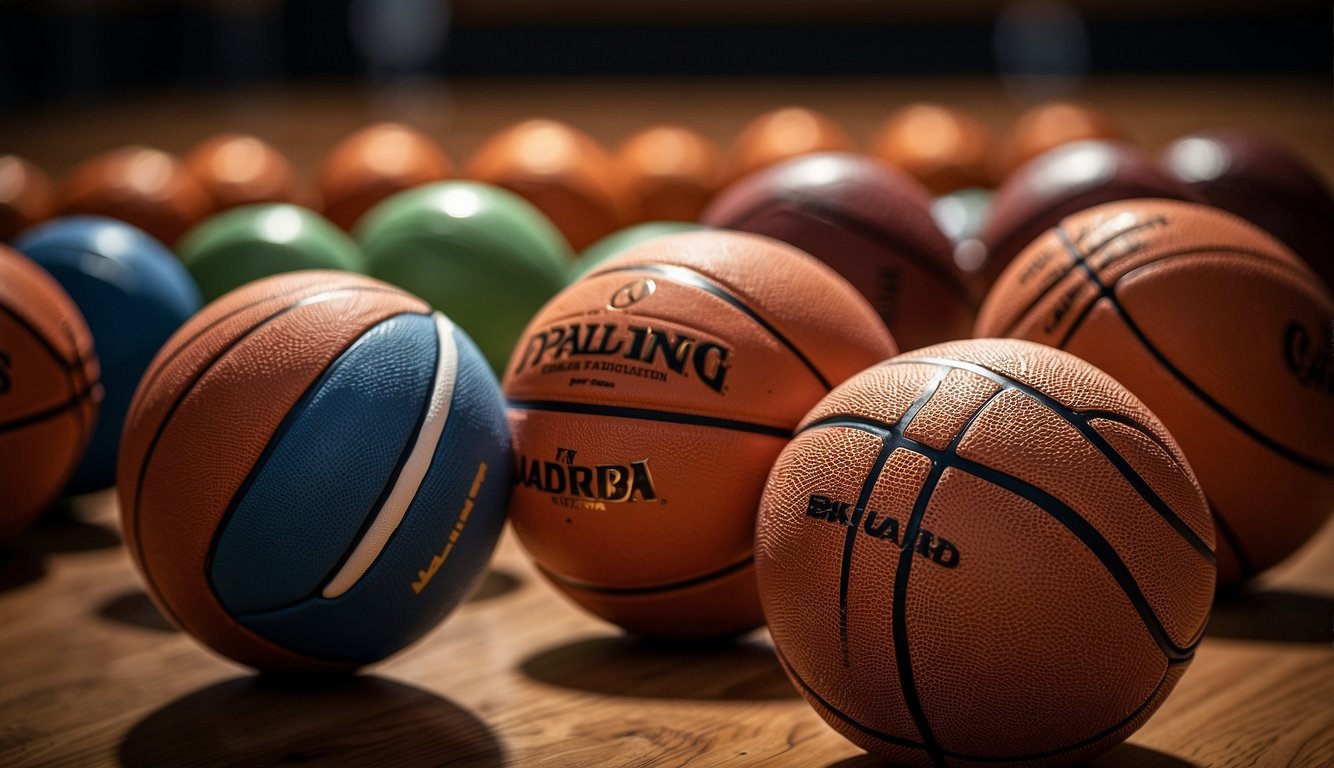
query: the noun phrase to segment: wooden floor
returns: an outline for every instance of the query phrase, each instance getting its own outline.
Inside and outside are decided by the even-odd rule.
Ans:
[[[78,498],[72,509],[0,551],[0,765],[129,765],[655,766],[776,765],[865,768],[876,764],[826,726],[788,685],[762,632],[732,646],[676,650],[638,642],[579,612],[539,578],[512,538],[507,537],[479,593],[419,644],[349,682],[311,689],[271,683],[212,655],[167,624],[147,600],[116,532],[113,495]],[[865,141],[890,108],[913,99],[932,98],[969,107],[998,131],[1019,109],[996,85],[966,79],[838,82],[479,83],[401,87],[379,92],[343,87],[139,98],[11,116],[0,127],[0,150],[24,154],[58,174],[93,152],[136,140],[179,152],[216,130],[249,130],[270,139],[308,170],[340,135],[372,119],[404,119],[433,131],[460,160],[494,128],[534,113],[567,119],[614,143],[649,121],[681,120],[725,142],[754,113],[787,103],[805,103],[833,114]],[[1220,604],[1193,666],[1155,718],[1095,765],[1153,768],[1334,765],[1334,529],[1328,527],[1313,544],[1243,597]],[[1326,82],[1229,80],[1092,82],[1083,97],[1113,112],[1131,134],[1153,150],[1186,130],[1229,124],[1281,136],[1334,178],[1334,119]]]
[[[785,680],[763,631],[723,648],[672,649],[632,640],[572,607],[538,576],[510,534],[478,592],[441,626],[407,651],[345,683],[303,688],[266,681],[213,655],[167,624],[147,599],[117,534],[114,497],[102,494],[79,499],[67,517],[41,525],[0,556],[0,766],[52,765],[203,766],[263,765],[420,766],[720,766],[769,765],[868,768],[877,764],[824,724]],[[1334,763],[1334,658],[1330,646],[1334,599],[1334,531],[1333,526],[1250,595],[1220,604],[1192,667],[1156,716],[1138,734],[1094,763],[1100,767],[1183,768],[1190,766],[1328,766]]]

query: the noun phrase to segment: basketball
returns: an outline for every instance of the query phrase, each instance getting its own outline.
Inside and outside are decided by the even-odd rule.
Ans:
[[[1152,159],[1136,148],[1127,144],[1103,141],[1081,141],[1063,145],[1038,156],[1010,176],[995,194],[978,237],[985,250],[985,259],[976,276],[984,290],[990,287],[1009,263],[1034,240],[1067,216],[1099,204],[1125,199],[1149,197],[1201,201],[1197,194],[1159,169]]]
[[[839,123],[827,115],[804,107],[790,106],[763,113],[755,117],[742,128],[731,146],[725,162],[725,180],[735,181],[754,172],[806,154],[830,152],[856,152],[857,144]]]
[[[873,140],[870,154],[879,162],[908,174],[936,195],[942,195],[962,189],[990,186],[991,176],[988,164],[992,152],[993,140],[987,128],[963,110],[935,103],[917,102],[898,109],[886,119]]]
[[[0,543],[19,533],[46,508],[65,485],[92,434],[101,395],[98,365],[88,328],[74,303],[53,279],[35,263],[0,244],[0,499]]]
[[[992,153],[992,177],[997,180],[1003,180],[1034,158],[1064,144],[1088,140],[1125,141],[1126,136],[1109,115],[1089,105],[1064,101],[1051,101],[1035,105],[1017,116],[1008,132]]]
[[[801,156],[752,175],[724,190],[700,218],[707,225],[766,235],[803,249],[839,272],[870,301],[903,350],[970,336],[974,313],[973,299],[964,274],[954,262],[953,246],[932,219],[930,194],[913,179],[864,157],[842,152]]]
[[[316,184],[324,216],[344,230],[351,231],[366,212],[383,200],[403,190],[454,177],[454,164],[436,140],[409,126],[392,122],[381,122],[363,128],[345,137],[323,159],[316,173]]]
[[[125,147],[96,156],[79,165],[62,180],[57,192],[57,211],[61,216],[76,215],[103,216],[123,221],[144,231],[157,240],[171,246],[186,232],[210,213],[213,204],[207,193],[178,157],[156,149],[135,145]]]
[[[145,374],[128,417],[118,475],[124,539],[158,608],[176,624],[225,657],[262,670],[309,672],[356,668],[394,653],[433,627],[463,599],[482,574],[503,524],[510,469],[508,432],[496,380],[467,336],[425,302],[385,283],[346,273],[309,270],[254,281],[207,306],[170,340]]]
[[[862,368],[895,354],[894,342],[870,306],[834,272],[802,252],[773,240],[738,233],[690,232],[656,238],[606,262],[551,300],[528,325],[508,365],[505,382],[518,474],[509,512],[516,531],[539,567],[561,591],[588,610],[632,632],[652,636],[704,637],[734,634],[762,624],[753,568],[754,515],[766,474],[799,418],[832,387]]]
[[[639,216],[646,221],[695,221],[722,184],[723,153],[716,143],[691,129],[673,125],[655,125],[642,130],[625,140],[617,150],[615,159],[623,179],[639,203]]]
[[[635,246],[659,237],[680,232],[692,231],[705,228],[693,222],[677,221],[648,221],[619,230],[597,241],[578,255],[574,262],[569,265],[571,281],[594,269],[603,262]]]
[[[258,203],[297,202],[301,191],[298,176],[289,159],[267,142],[248,134],[222,133],[210,137],[196,145],[184,159],[185,166],[209,196],[216,211]]]
[[[1204,498],[1176,443],[1156,417],[1112,378],[1070,354],[1022,341],[980,340],[943,344],[903,355],[861,373],[830,393],[803,419],[772,470],[761,501],[756,538],[756,569],[766,617],[780,662],[801,694],[834,729],[870,752],[902,765],[1064,765],[1089,759],[1126,738],[1157,709],[1189,665],[1209,617],[1214,587],[1213,534]]]
[[[51,274],[77,305],[91,333],[100,364],[101,383],[105,393],[98,421],[88,445],[65,492],[80,493],[108,488],[115,480],[117,451],[123,423],[138,381],[161,346],[201,305],[201,297],[190,275],[168,248],[138,228],[117,220],[92,216],[72,216],[53,219],[26,231],[13,246]]]
[[[54,187],[47,173],[26,159],[10,154],[0,154],[0,241],[7,241],[27,228],[52,216],[55,208]]]
[[[1198,476],[1213,513],[1218,532],[1219,585],[1232,585],[1284,559],[1327,520],[1334,502],[1334,367],[1330,362],[1334,301],[1309,269],[1277,240],[1240,218],[1206,206],[1162,200],[1136,200],[1099,206],[1071,217],[1033,243],[1000,278],[979,315],[977,335],[1021,337],[1069,351],[1104,369],[1143,400],[1174,434]]]

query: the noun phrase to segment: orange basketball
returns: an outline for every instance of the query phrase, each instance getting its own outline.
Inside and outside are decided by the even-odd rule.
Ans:
[[[764,609],[780,661],[801,693],[831,726],[860,746],[901,765],[1062,765],[1089,759],[1127,737],[1156,710],[1188,666],[1207,622],[1214,588],[1213,534],[1202,493],[1175,442],[1157,418],[1111,377],[1069,354],[1022,341],[977,340],[926,347],[869,369],[832,392],[805,417],[769,477],[760,508],[755,560]]]
[[[170,247],[187,231],[212,213],[212,201],[180,159],[160,150],[134,145],[95,156],[77,167],[66,176],[58,190],[60,215],[82,214],[104,216],[120,220],[139,228]]]
[[[0,500],[0,542],[15,536],[44,510],[64,486],[78,462],[92,432],[101,395],[98,362],[93,352],[92,337],[80,312],[58,283],[33,261],[0,244]]]
[[[754,516],[766,475],[797,421],[830,388],[860,370],[895,353],[894,342],[870,305],[836,273],[805,253],[767,238],[731,232],[694,232],[660,237],[611,259],[558,295],[531,321],[511,359],[504,382],[517,461],[516,484],[509,508],[515,529],[543,572],[580,606],[635,633],[662,636],[720,636],[747,630],[762,622],[753,569]]]
[[[1070,217],[1036,241],[1003,272],[979,316],[978,335],[1012,335],[1063,348],[1090,361],[1121,381],[1159,415],[1181,444],[1209,500],[1219,535],[1219,585],[1235,584],[1282,560],[1311,536],[1334,508],[1334,368],[1331,358],[1334,301],[1310,269],[1277,240],[1241,219],[1208,206],[1161,200],[1136,200],[1102,205]]]

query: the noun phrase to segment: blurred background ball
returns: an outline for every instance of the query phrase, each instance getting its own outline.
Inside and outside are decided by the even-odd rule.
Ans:
[[[1125,141],[1126,137],[1109,116],[1090,105],[1064,101],[1050,101],[1033,106],[1019,115],[1002,141],[997,145],[993,160],[993,178],[1001,182],[1032,159],[1056,147],[1077,141],[1092,140]]]
[[[779,660],[800,692],[831,726],[861,747],[898,765],[931,766],[948,764],[1061,765],[1083,762],[1124,740],[1155,712],[1188,667],[1208,621],[1214,588],[1213,533],[1205,500],[1180,451],[1160,421],[1118,382],[1075,356],[1035,344],[990,339],[939,345],[901,356],[859,374],[829,394],[804,418],[774,466],[760,504],[755,561],[766,615]]]
[[[139,378],[161,346],[201,305],[200,294],[189,274],[173,254],[158,241],[130,224],[102,217],[74,216],[54,219],[28,231],[14,242],[14,247],[38,263],[54,277],[74,301],[87,323],[101,365],[101,380],[105,393],[96,429],[67,489],[71,494],[101,489],[114,484],[116,459],[123,423]]]
[[[691,222],[673,221],[650,221],[631,226],[611,234],[599,240],[580,253],[569,269],[572,279],[591,271],[605,261],[635,246],[666,235],[703,229],[703,225]]]
[[[647,220],[695,221],[722,184],[723,154],[716,143],[695,131],[680,126],[660,125],[647,128],[626,139],[616,153],[616,161],[625,180],[638,202],[640,217]]]
[[[385,198],[403,190],[452,177],[454,173],[453,164],[438,143],[418,130],[402,124],[385,122],[370,125],[347,136],[334,147],[321,163],[316,178],[324,216],[346,231],[351,231],[366,212]]]
[[[973,299],[965,277],[954,263],[952,244],[937,228],[930,212],[931,198],[925,189],[902,173],[881,166],[866,157],[844,153],[825,153],[795,158],[752,175],[725,189],[700,219],[706,225],[761,234],[794,245],[834,268],[870,301],[903,349],[911,349],[945,340],[969,337],[973,321]]]
[[[49,274],[33,261],[0,244],[0,500],[0,543],[8,540],[26,528],[54,500],[66,484],[92,434],[102,393],[99,383],[99,368],[90,332],[73,301]]]
[[[1159,162],[1165,171],[1200,194],[1206,202],[1240,216],[1258,225],[1283,242],[1310,265],[1328,288],[1334,288],[1334,194],[1318,172],[1301,157],[1275,141],[1233,130],[1214,130],[1183,136],[1163,151]]]
[[[905,173],[918,181],[935,196],[970,187],[990,186],[989,162],[992,150],[992,138],[985,126],[963,111],[942,105],[927,103],[914,103],[901,108],[888,117],[872,142],[871,156],[880,162]]]
[[[561,591],[589,611],[632,632],[649,636],[718,637],[749,630],[762,622],[753,569],[754,515],[766,474],[800,416],[833,385],[895,351],[894,342],[870,306],[830,268],[784,243],[740,233],[707,231],[666,235],[620,254],[554,297],[530,323],[509,364],[504,384],[519,469],[510,509],[516,531],[539,567]]]
[[[603,146],[583,132],[561,122],[545,119],[534,119],[518,123],[493,134],[472,156],[464,172],[467,178],[505,188],[525,199],[549,217],[577,252],[598,239],[637,220],[640,214],[633,193],[622,177],[615,161]]]
[[[855,152],[856,144],[842,126],[828,116],[810,109],[792,106],[763,113],[746,124],[735,139],[728,154],[726,180],[733,181],[756,171],[801,155],[823,152]]]
[[[162,151],[140,146],[128,146],[93,157],[77,167],[64,178],[58,189],[58,210],[61,215],[97,215],[120,220],[136,227],[162,243],[171,246],[186,232],[212,212],[212,200],[178,158]]]
[[[977,335],[1021,337],[1070,351],[1108,372],[1148,405],[1172,431],[1199,478],[1217,523],[1219,584],[1232,585],[1275,564],[1299,547],[1329,516],[1334,504],[1334,364],[1331,360],[1334,302],[1310,270],[1278,241],[1246,221],[1208,206],[1165,200],[1133,200],[1102,205],[1074,215],[1033,243],[1002,275],[979,314]]]
[[[979,238],[986,250],[985,262],[979,273],[984,288],[992,285],[1008,264],[1036,238],[1068,216],[1101,203],[1134,198],[1161,198],[1196,201],[1200,198],[1183,184],[1159,170],[1152,159],[1136,148],[1119,142],[1081,141],[1060,146],[1037,157],[1010,176],[995,194]]]
[[[145,376],[128,419],[118,482],[125,540],[157,605],[173,622],[221,655],[262,670],[315,671],[355,668],[390,655],[431,629],[465,597],[481,576],[503,526],[511,461],[503,407],[494,377],[467,336],[418,298],[376,280],[344,273],[312,271],[282,275],[249,284],[206,307],[169,342]]]
[[[219,211],[253,203],[296,202],[300,183],[290,161],[271,145],[256,137],[237,133],[225,133],[213,136],[197,144],[185,158],[186,167],[211,198],[214,209]]]
[[[474,182],[455,181],[432,184],[396,195],[369,212],[357,231],[369,273],[419,295],[447,314],[474,339],[495,371],[501,371],[525,325],[542,304],[562,287],[573,256],[567,243],[549,220],[528,202],[504,189]]]
[[[52,216],[55,208],[54,187],[48,175],[29,161],[11,154],[0,155],[0,241],[8,241],[25,229]]]
[[[335,269],[363,272],[363,259],[358,245],[345,233],[315,212],[299,206],[287,204],[255,204],[232,209],[213,217],[190,232],[178,245],[178,255],[196,282],[205,301],[210,301],[248,282],[278,273],[312,269]]]
[[[994,194],[993,190],[977,188],[966,188],[938,197],[932,202],[931,211],[939,229],[954,243],[954,263],[964,273],[975,291],[979,289],[978,273],[986,261],[986,249],[979,238],[989,216]]]

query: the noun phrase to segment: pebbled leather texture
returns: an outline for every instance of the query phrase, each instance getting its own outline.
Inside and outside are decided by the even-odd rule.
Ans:
[[[520,475],[510,507],[516,531],[542,569],[582,605],[632,631],[652,635],[701,636],[732,634],[760,624],[761,618],[748,565],[753,550],[754,518],[764,479],[793,426],[826,389],[821,379],[835,384],[894,353],[893,341],[870,306],[832,270],[804,253],[773,240],[740,233],[702,232],[662,236],[612,259],[555,297],[530,324],[510,361],[505,386]],[[658,355],[632,355],[634,327],[691,339],[684,350],[727,349],[725,379],[710,387],[716,357],[701,371],[690,364],[677,373]],[[640,461],[651,484],[628,495],[572,488],[575,472],[629,473]],[[618,354],[583,354],[552,341],[573,323],[584,340],[589,326],[610,334],[606,348],[621,344]],[[585,362],[622,366],[618,370],[581,369]]]
[[[1007,335],[1061,347],[1104,369],[1136,394],[1161,417],[1186,453],[1220,522],[1219,584],[1232,585],[1284,559],[1325,522],[1334,506],[1334,402],[1331,396],[1328,337],[1334,322],[1334,300],[1308,267],[1276,240],[1244,220],[1213,208],[1169,201],[1143,200],[1100,206],[1070,218],[1038,240],[1002,276],[979,314],[978,335]]]
[[[781,662],[800,691],[830,724],[866,750],[908,765],[1064,765],[1089,758],[1121,741],[1156,708],[1190,660],[1208,619],[1214,589],[1213,540],[1206,503],[1189,467],[1161,423],[1116,381],[1074,356],[1024,341],[980,340],[944,344],[909,353],[852,377],[813,409],[777,460],[762,497],[756,535],[756,568],[764,610]]]
[[[0,514],[0,541],[7,540],[23,529],[45,509],[65,485],[84,450],[96,422],[101,393],[98,362],[88,327],[74,302],[48,273],[23,255],[0,244],[0,498],[4,499]]]
[[[394,651],[439,621],[480,573],[501,526],[508,483],[508,444],[497,387],[472,344],[455,331],[461,365],[449,418],[432,467],[398,529],[367,575],[341,598],[279,607],[275,599],[291,597],[285,584],[274,597],[248,597],[242,608],[269,607],[277,610],[239,617],[226,607],[210,585],[209,558],[223,518],[262,458],[281,453],[269,445],[295,433],[276,434],[293,410],[357,340],[429,318],[429,308],[423,301],[373,279],[335,272],[298,272],[255,282],[212,303],[177,333],[149,368],[130,411],[121,456],[119,485],[126,539],[155,600],[174,621],[221,654],[259,669],[308,670],[356,667]],[[480,461],[489,463],[488,478],[477,486],[476,511],[462,533],[458,556],[446,558],[419,594],[411,586],[445,546],[472,491]],[[286,551],[270,541],[270,555],[247,553],[258,560],[302,557],[306,539],[327,534],[317,522],[291,534]],[[392,398],[382,387],[361,385],[364,394]],[[394,367],[364,370],[362,375],[385,376]],[[374,506],[360,509],[362,517],[375,513]],[[348,440],[371,439],[359,433]]]

